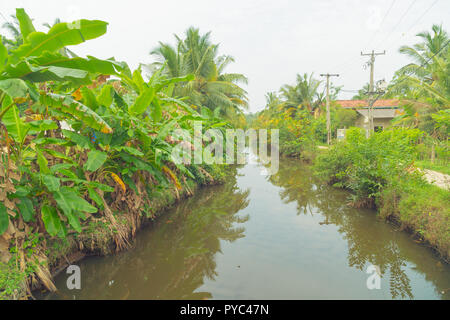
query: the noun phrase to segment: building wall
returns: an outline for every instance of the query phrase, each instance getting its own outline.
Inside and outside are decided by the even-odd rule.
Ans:
[[[374,127],[383,126],[381,127],[386,128],[390,126],[391,124],[391,120],[394,118],[374,118]],[[368,129],[369,124],[368,119],[366,122],[364,117],[361,115],[360,114],[355,122],[355,126],[360,128],[367,129]]]

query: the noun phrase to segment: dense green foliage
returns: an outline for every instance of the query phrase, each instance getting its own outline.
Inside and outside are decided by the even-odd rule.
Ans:
[[[362,201],[373,200],[378,196],[380,191],[388,182],[391,177],[395,176],[400,178],[409,174],[407,169],[411,166],[413,161],[414,147],[422,135],[420,131],[416,129],[410,129],[396,128],[378,133],[374,134],[370,138],[366,138],[365,133],[360,128],[353,128],[348,130],[346,140],[332,146],[328,152],[319,156],[316,163],[317,168],[321,176],[329,182],[337,186],[346,188],[352,191],[356,195],[355,202]]]
[[[279,141],[280,145],[280,153],[287,156],[299,156],[308,160],[314,157],[315,147],[321,144],[325,144],[327,139],[326,122],[326,111],[324,98],[324,94],[319,88],[321,82],[313,78],[313,75],[304,74],[303,76],[297,75],[297,81],[295,85],[285,85],[280,89],[280,93],[272,92],[266,94],[266,105],[265,109],[256,115],[256,119],[253,119],[252,126],[259,128],[280,129]],[[336,137],[336,129],[353,125],[356,115],[356,111],[344,109],[332,103],[330,107],[330,114],[332,122],[332,127],[333,137]],[[341,88],[332,86],[330,92],[331,99],[335,99],[340,89]]]
[[[236,73],[225,73],[224,71],[228,65],[234,61],[233,57],[226,55],[218,55],[219,45],[211,42],[209,32],[201,36],[199,30],[191,27],[186,32],[185,39],[176,36],[177,43],[175,47],[165,43],[161,43],[152,53],[160,60],[149,67],[160,67],[163,63],[167,66],[163,72],[169,77],[181,77],[191,74],[194,76],[193,81],[179,83],[175,86],[174,91],[178,96],[187,96],[189,102],[195,105],[202,105],[207,107],[212,110],[216,110],[229,118],[233,118],[242,115],[242,111],[248,107],[246,95],[246,91],[239,86],[239,84],[247,84],[247,79],[244,75]]]
[[[23,9],[17,9],[18,30],[13,24],[7,27],[15,30],[14,39],[2,39],[0,46],[0,157],[0,256],[21,262],[17,264],[19,274],[31,266],[39,279],[48,289],[53,289],[46,263],[45,239],[64,238],[72,234],[81,235],[94,224],[102,224],[111,230],[117,249],[127,247],[129,234],[119,222],[124,219],[136,229],[140,216],[148,216],[152,206],[149,199],[159,190],[171,190],[177,197],[182,189],[190,190],[189,181],[206,183],[222,175],[220,168],[190,164],[183,165],[173,160],[172,151],[178,141],[170,135],[174,129],[184,129],[193,134],[193,121],[202,121],[203,129],[230,127],[219,115],[220,108],[211,108],[209,93],[199,91],[185,98],[191,91],[179,90],[191,86],[196,87],[203,76],[209,75],[208,81],[218,81],[220,85],[234,81],[231,76],[222,73],[223,67],[231,61],[217,58],[214,62],[222,61],[219,68],[212,74],[215,64],[198,71],[190,69],[180,74],[172,75],[170,61],[166,61],[152,72],[146,81],[140,69],[132,71],[127,64],[113,59],[103,60],[90,56],[86,58],[78,57],[66,48],[106,34],[107,22],[95,20],[81,20],[71,23],[57,22],[46,32],[36,31],[31,20]],[[227,98],[233,100],[236,93],[245,100],[245,90],[227,93]],[[30,249],[28,242],[37,237],[41,239]],[[213,46],[215,51],[209,58],[213,59],[217,53],[217,46]],[[216,106],[223,102],[217,99]],[[128,212],[123,218],[121,212]],[[207,44],[207,36],[202,41]]]
[[[349,130],[346,140],[332,146],[330,150],[317,158],[315,166],[318,173],[325,181],[336,186],[352,190],[352,204],[358,206],[377,206],[383,218],[392,218],[400,222],[403,226],[416,232],[438,249],[444,258],[449,257],[450,243],[450,199],[448,191],[433,186],[424,181],[422,174],[413,168],[414,159],[417,155],[417,145],[424,133],[417,129],[394,128],[373,135],[367,139],[361,129],[354,128]]]
[[[409,57],[413,61],[397,71],[391,85],[388,89],[387,96],[400,99],[405,112],[393,120],[395,125],[420,129],[426,133],[425,146],[429,154],[428,159],[421,156],[420,160],[427,160],[431,158],[431,162],[435,161],[436,155],[442,165],[448,165],[449,152],[448,136],[450,132],[450,38],[447,32],[441,26],[433,25],[431,32],[425,31],[418,34],[420,42],[412,46],[401,46],[399,52]],[[441,148],[440,154],[435,153]]]

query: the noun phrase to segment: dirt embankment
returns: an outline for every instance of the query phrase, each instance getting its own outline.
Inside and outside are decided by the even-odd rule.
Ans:
[[[450,175],[449,175],[439,172],[427,169],[425,169],[420,171],[424,172],[424,177],[428,183],[433,184],[443,189],[449,190],[450,192]]]

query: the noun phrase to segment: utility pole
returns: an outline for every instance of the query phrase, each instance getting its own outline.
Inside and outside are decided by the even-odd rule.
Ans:
[[[371,53],[363,54],[361,51],[361,56],[370,56],[369,64],[370,66],[370,80],[369,91],[368,95],[369,97],[368,102],[368,106],[369,128],[369,137],[374,132],[373,111],[373,105],[375,101],[372,96],[377,92],[374,92],[374,69],[375,57],[378,55],[385,55],[385,50],[381,53],[375,53],[373,49]]]
[[[330,108],[329,89],[330,82],[329,81],[330,77],[334,76],[338,77],[340,75],[338,74],[330,74],[326,73],[328,74],[322,74],[319,76],[326,76],[327,80],[326,89],[326,109],[327,115],[326,113],[327,125],[327,144],[330,145],[331,143],[331,123]]]

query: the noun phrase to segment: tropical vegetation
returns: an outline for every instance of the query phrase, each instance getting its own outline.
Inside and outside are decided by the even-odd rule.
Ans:
[[[188,29],[188,39],[197,41],[192,48],[185,41],[178,46],[183,60],[182,71],[176,72],[170,59],[165,60],[151,71],[147,79],[141,68],[132,71],[127,64],[113,59],[99,59],[92,56],[79,57],[67,48],[99,37],[106,33],[108,23],[98,20],[81,20],[70,23],[57,21],[45,32],[36,30],[30,18],[23,9],[16,9],[17,25],[9,24],[13,39],[3,37],[0,46],[0,200],[0,298],[19,298],[31,295],[30,290],[40,283],[50,290],[55,289],[50,277],[50,267],[71,247],[96,252],[125,249],[137,229],[145,219],[154,217],[158,210],[185,194],[192,194],[195,185],[220,181],[224,174],[222,167],[210,165],[182,164],[174,160],[172,152],[179,140],[171,135],[174,129],[185,129],[193,134],[193,121],[202,121],[203,129],[231,127],[221,115],[221,106],[234,109],[245,105],[246,98],[245,91],[236,84],[244,76],[222,73],[225,66],[234,60],[229,57],[217,57],[218,47],[209,43],[208,36],[198,37],[198,30]]]
[[[398,99],[404,111],[392,120],[392,127],[383,132],[378,132],[367,139],[360,129],[354,128],[347,131],[346,140],[335,144],[317,159],[316,166],[319,175],[329,183],[352,191],[352,205],[376,207],[381,217],[393,220],[433,246],[445,260],[450,257],[450,202],[449,191],[430,184],[425,181],[423,172],[416,168],[420,167],[448,173],[449,149],[448,137],[450,126],[450,89],[449,85],[450,67],[450,38],[440,25],[432,25],[432,32],[422,32],[417,35],[422,41],[412,46],[402,46],[398,51],[414,60],[397,71],[393,80],[385,93],[385,97]]]
[[[187,75],[194,75],[192,81],[184,82],[180,82],[175,85],[174,91],[177,96],[184,96],[188,97],[187,101],[194,105],[201,105],[206,107],[213,111],[217,110],[221,115],[231,119],[243,117],[243,111],[248,108],[248,103],[245,90],[238,85],[243,84],[247,84],[248,80],[244,75],[237,73],[225,73],[225,69],[230,63],[234,62],[234,57],[227,55],[218,55],[219,45],[211,43],[210,32],[201,35],[199,29],[191,27],[186,32],[184,40],[175,34],[176,42],[175,46],[165,43],[160,42],[159,46],[150,53],[154,56],[157,57],[158,61],[148,66],[151,70],[155,67],[159,67],[166,65],[163,73],[168,77],[183,77]]]
[[[310,161],[315,155],[317,146],[326,144],[327,140],[326,121],[326,109],[324,95],[324,88],[321,81],[315,79],[313,74],[298,74],[294,85],[283,85],[278,92],[270,92],[266,94],[266,105],[264,109],[256,115],[251,124],[256,128],[279,129],[279,136],[280,154],[287,156],[297,156]],[[350,127],[356,118],[356,112],[352,110],[346,110],[335,103],[331,103],[330,112],[333,136],[336,136],[335,132],[337,128],[346,127]],[[330,99],[335,100],[339,92],[340,88],[332,85],[330,89]]]

